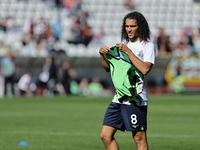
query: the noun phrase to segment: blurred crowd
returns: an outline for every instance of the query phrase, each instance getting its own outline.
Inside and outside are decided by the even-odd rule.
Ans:
[[[30,68],[19,76],[19,71],[15,61],[15,58],[12,53],[8,53],[8,55],[2,58],[0,68],[1,75],[0,76],[1,80],[0,91],[4,96],[29,96],[40,95],[47,96],[62,95],[60,96],[66,95],[93,96],[109,96],[113,94],[113,90],[97,78],[95,77],[91,79],[86,77],[81,77],[78,75],[76,70],[72,68],[70,62],[66,61],[59,66],[56,62],[54,56],[48,55],[45,59],[41,72],[37,75],[34,74]]]
[[[18,32],[19,29],[23,33],[21,36],[21,43],[23,46],[21,51],[24,56],[33,56],[37,54],[39,56],[46,56],[57,50],[55,44],[61,39],[62,39],[69,43],[76,44],[82,44],[87,47],[92,41],[95,45],[102,44],[101,38],[105,35],[103,27],[99,27],[99,31],[94,33],[93,29],[88,23],[88,19],[89,15],[88,12],[82,10],[82,0],[41,0],[51,7],[59,9],[64,9],[67,13],[66,19],[61,19],[58,12],[57,20],[52,23],[48,20],[41,16],[38,20],[34,20],[32,17],[25,21],[23,25],[19,28],[15,23],[15,19],[11,16],[7,16],[6,18],[0,17],[0,30],[7,32]],[[176,41],[172,40],[170,35],[168,35],[163,27],[156,26],[151,28],[152,34],[152,41],[155,43],[157,51],[157,57],[164,57],[179,56],[183,55],[184,56],[194,54],[199,54],[200,44],[200,26],[197,32],[189,27],[181,28],[179,33],[176,37]],[[124,2],[124,6],[128,9],[133,10],[137,8],[133,0],[128,0]]]
[[[103,27],[99,27],[99,31],[94,33],[91,27],[88,23],[88,19],[89,15],[88,12],[82,10],[82,0],[41,0],[51,7],[56,8],[58,13],[57,15],[57,19],[52,22],[43,16],[36,20],[31,17],[24,21],[24,24],[20,26],[17,25],[13,16],[0,16],[0,30],[7,33],[14,33],[18,32],[22,33],[21,38],[22,49],[21,52],[23,56],[46,56],[57,50],[55,44],[61,39],[68,43],[77,44],[82,44],[87,47],[90,42],[94,42],[96,44],[100,43],[101,39],[104,35]],[[65,10],[67,15],[61,19],[59,12],[61,11],[60,9]]]
[[[176,41],[174,41],[172,40],[170,35],[167,34],[165,28],[160,27],[158,26],[154,26],[156,27],[152,29],[152,41],[155,43],[157,51],[157,57],[162,57],[169,58],[173,56],[175,57],[184,56],[196,55],[200,55],[200,26],[197,31],[196,31],[189,27],[181,28],[177,36],[176,37]]]

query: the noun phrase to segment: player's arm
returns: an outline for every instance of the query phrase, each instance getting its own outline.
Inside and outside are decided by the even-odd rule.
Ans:
[[[134,65],[141,73],[145,75],[146,74],[150,71],[153,65],[153,64],[149,62],[145,62],[140,59],[136,56],[135,55],[127,46],[121,43],[117,43],[116,46],[117,48],[118,46],[119,50],[127,54],[129,58]]]
[[[110,66],[108,61],[106,57],[105,58],[105,54],[106,54],[110,51],[111,51],[109,47],[105,46],[101,47],[99,51],[101,59],[102,64],[104,68],[107,72],[110,72]]]

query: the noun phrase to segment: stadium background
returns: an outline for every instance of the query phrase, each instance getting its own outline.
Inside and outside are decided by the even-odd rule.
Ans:
[[[69,61],[78,74],[78,80],[85,77],[90,79],[97,77],[103,83],[108,83],[112,88],[112,83],[109,74],[104,71],[101,65],[98,52],[99,48],[104,45],[113,46],[116,42],[120,42],[120,31],[122,19],[128,12],[135,10],[141,12],[146,18],[149,23],[152,34],[151,40],[155,43],[157,53],[156,60],[156,64],[148,76],[149,80],[149,93],[170,93],[173,91],[169,86],[177,74],[173,71],[166,72],[169,67],[173,70],[176,70],[176,58],[187,58],[192,61],[187,61],[187,63],[183,63],[183,75],[186,75],[187,83],[185,83],[187,91],[199,91],[200,82],[199,57],[200,53],[199,46],[200,40],[198,36],[200,24],[199,19],[200,10],[198,1],[188,0],[183,1],[181,0],[133,0],[134,8],[131,8],[124,5],[126,1],[122,0],[111,1],[103,0],[99,1],[95,0],[75,0],[68,1],[62,0],[58,1],[50,0],[0,0],[0,10],[1,26],[7,19],[8,25],[6,32],[2,27],[0,31],[0,58],[4,57],[10,51],[14,54],[19,70],[17,74],[18,78],[28,70],[31,70],[34,76],[38,76],[42,69],[45,58],[50,52],[55,56],[57,65],[60,67],[64,61]],[[41,40],[39,46],[36,39],[26,40],[28,32],[27,25],[31,17],[36,24],[42,16],[46,22],[53,29],[56,23],[61,25],[61,32],[57,41],[46,43]],[[78,39],[80,34],[73,21],[79,18],[79,24],[86,23],[91,33],[88,38],[89,42]],[[171,50],[163,49],[158,47],[158,37],[163,34],[170,38]],[[196,48],[195,53],[188,43],[188,37],[193,37],[193,44]],[[185,50],[181,49],[177,45],[185,42],[188,46]],[[40,34],[40,27],[34,30],[36,36]],[[170,63],[174,57],[175,59],[174,63]]]
[[[78,74],[78,80],[84,77],[91,78],[95,77],[99,78],[102,83],[107,83],[112,87],[109,73],[105,72],[101,65],[98,52],[99,48],[103,45],[113,46],[115,43],[120,41],[120,29],[122,19],[126,13],[135,10],[142,12],[148,21],[152,32],[152,40],[155,44],[157,49],[156,64],[149,75],[148,90],[149,91],[148,124],[147,136],[150,149],[157,150],[197,150],[200,146],[199,140],[200,136],[199,123],[200,125],[199,93],[192,94],[199,91],[200,66],[199,35],[199,16],[200,10],[197,0],[134,0],[134,8],[128,8],[124,6],[125,0],[81,0],[81,10],[88,12],[87,22],[93,31],[94,39],[89,44],[85,43],[73,44],[68,41],[72,38],[69,33],[80,33],[76,26],[71,24],[69,14],[75,15],[76,11],[70,12],[70,4],[80,0],[66,0],[66,8],[59,4],[57,0],[0,0],[0,61],[10,51],[13,53],[18,67],[17,79],[29,69],[36,78],[40,74],[48,52],[43,41],[38,46],[35,37],[30,42],[27,38],[27,23],[32,15],[36,23],[42,15],[52,28],[56,21],[59,17],[63,26],[59,40],[52,45],[54,49],[52,51],[55,56],[57,65],[61,68],[63,62],[69,61],[72,67]],[[52,149],[61,150],[103,150],[104,146],[99,136],[102,127],[102,123],[106,109],[112,99],[113,93],[110,97],[72,96],[58,96],[50,97],[46,96],[16,97],[0,97],[0,150],[22,149],[37,150],[48,150]],[[177,75],[177,63],[181,61],[182,69],[181,73],[185,78],[184,85],[187,86],[187,91],[192,93],[174,95],[170,86]],[[116,138],[121,149],[137,149],[129,132],[116,132]],[[164,38],[170,36],[172,49],[171,51],[158,47],[160,33],[163,33],[160,27],[164,28],[165,33]],[[197,51],[193,51],[192,46],[187,40],[193,36],[194,45]],[[4,22],[8,16],[14,17],[9,19],[9,24],[5,30]],[[3,96],[3,82],[1,79],[0,90],[1,96]],[[103,37],[100,31],[102,26],[104,31]],[[174,82],[179,86],[181,83]],[[76,10],[80,10],[78,6]]]

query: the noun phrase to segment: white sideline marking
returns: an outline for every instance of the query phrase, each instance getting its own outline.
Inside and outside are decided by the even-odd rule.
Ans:
[[[33,132],[35,131],[17,131],[9,132],[4,131],[0,132],[2,134],[21,134],[38,135],[50,135],[67,136],[99,136],[99,134],[93,133],[81,133],[77,132],[72,133],[68,132],[51,132],[39,131]],[[188,139],[195,138],[200,138],[200,135],[170,135],[154,134],[147,134],[147,137],[154,137],[158,138],[156,137],[163,138],[184,138]],[[118,133],[115,135],[120,136],[131,136],[131,134],[122,133]]]

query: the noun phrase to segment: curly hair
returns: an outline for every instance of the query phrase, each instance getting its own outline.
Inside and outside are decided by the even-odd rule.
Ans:
[[[121,38],[122,42],[124,40],[129,40],[128,35],[125,28],[126,19],[136,19],[138,27],[137,32],[136,30],[136,34],[140,39],[140,41],[146,41],[150,40],[150,31],[149,26],[144,16],[140,13],[136,11],[132,12],[126,15],[123,20],[121,32]]]

